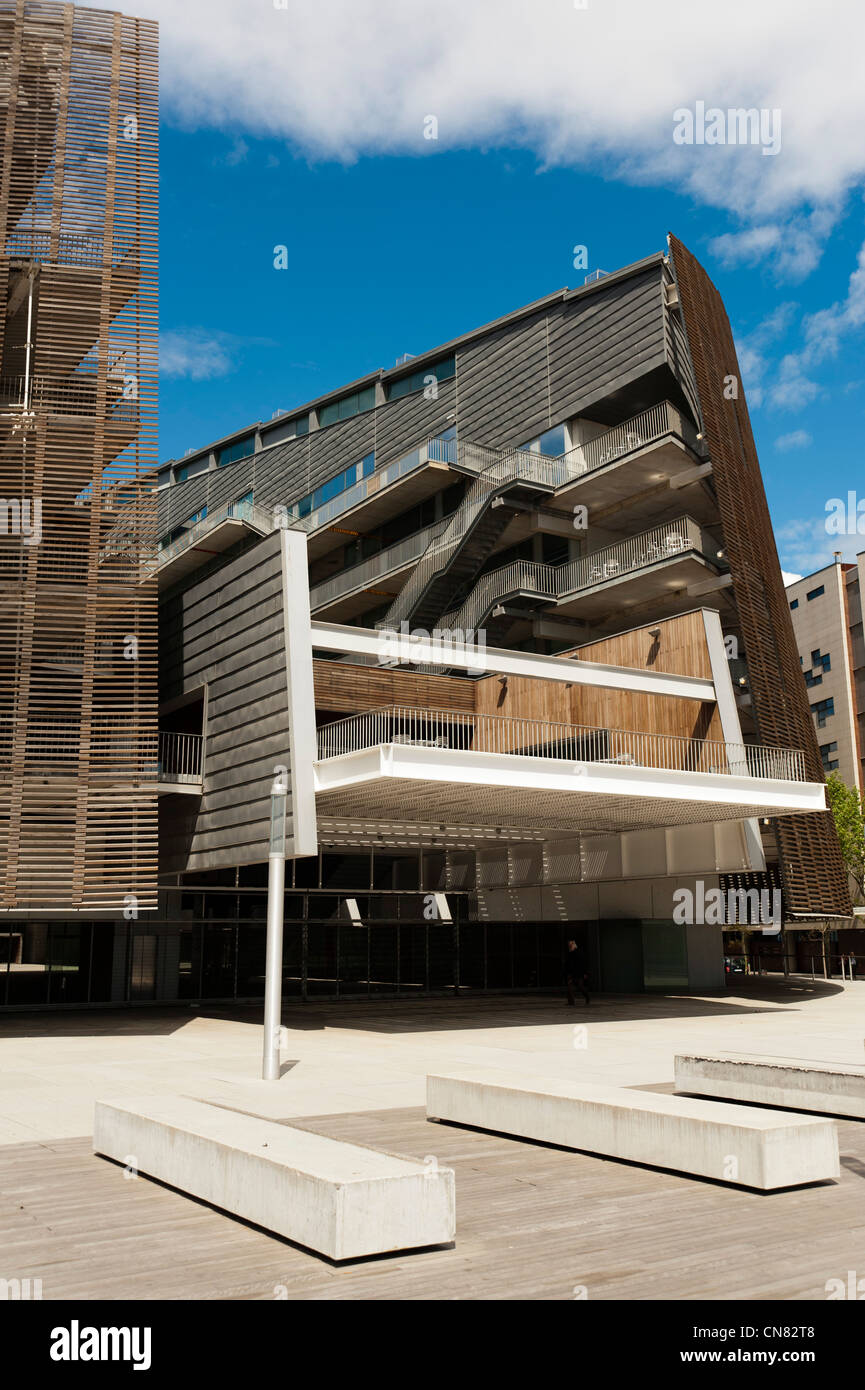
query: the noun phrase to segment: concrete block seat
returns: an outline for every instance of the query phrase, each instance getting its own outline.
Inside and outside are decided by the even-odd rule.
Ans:
[[[865,1119],[865,1067],[852,1064],[828,1063],[798,1059],[721,1052],[677,1055],[675,1059],[675,1088],[680,1092],[861,1119]]]
[[[474,1069],[451,1075],[430,1075],[427,1079],[427,1117],[434,1118],[629,1161],[768,1191],[839,1177],[838,1132],[832,1120],[744,1108],[713,1101],[551,1078],[533,1078],[521,1073]]]
[[[147,1097],[95,1103],[93,1148],[96,1153],[135,1166],[136,1170],[337,1261],[449,1243],[456,1232],[453,1170],[435,1170],[417,1161],[334,1140],[183,1097]]]

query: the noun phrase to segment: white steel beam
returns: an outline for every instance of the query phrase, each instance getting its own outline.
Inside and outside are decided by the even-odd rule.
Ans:
[[[313,621],[310,626],[313,649],[359,656],[386,657],[381,665],[407,664],[439,665],[479,673],[502,674],[527,678],[708,701],[716,700],[713,680],[552,656],[518,652],[450,640],[445,633],[443,639],[434,640],[434,633],[398,633]]]

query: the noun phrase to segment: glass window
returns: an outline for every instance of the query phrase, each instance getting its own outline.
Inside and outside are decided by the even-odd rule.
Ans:
[[[189,478],[207,470],[209,466],[209,456],[191,461],[178,468],[176,476],[177,482],[182,482]]]
[[[375,451],[368,453],[359,463],[354,464],[326,481],[298,502],[293,504],[289,510],[300,517],[305,517],[358,482],[372,474],[375,468]]]
[[[827,718],[834,715],[834,698],[830,697],[810,705],[811,710],[815,717],[817,728],[824,728]]]
[[[219,450],[217,456],[217,463],[220,468],[231,463],[247,457],[254,453],[255,447],[255,435],[251,434]]]
[[[823,595],[825,591],[825,587],[822,585],[809,592],[806,595],[807,601],[811,601],[816,598]]]
[[[566,452],[565,430],[564,425],[558,425],[519,446],[521,449],[551,457],[558,457]]]
[[[423,389],[427,384],[427,379],[431,376],[440,382],[454,377],[456,372],[455,363],[455,356],[452,355],[437,362],[426,366],[404,377],[399,378],[390,383],[388,390],[388,399],[393,400]]]
[[[793,610],[797,609],[799,605],[799,601],[800,600],[796,599],[790,602],[790,609]]]
[[[836,741],[820,746],[819,750],[824,771],[830,771],[837,770],[839,763],[837,758],[833,759],[832,755],[836,753],[838,746]]]
[[[323,428],[339,421],[351,418],[357,414],[373,409],[375,405],[375,387],[371,386],[345,396],[320,408],[319,413],[319,426]]]

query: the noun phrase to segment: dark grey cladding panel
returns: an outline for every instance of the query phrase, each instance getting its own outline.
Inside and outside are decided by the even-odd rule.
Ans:
[[[160,634],[167,679],[162,697],[207,686],[204,790],[189,837],[188,859],[179,867],[199,870],[233,864],[263,861],[267,859],[270,816],[270,788],[276,764],[289,764],[289,737],[285,658],[281,532],[274,532],[255,547],[163,604]]]
[[[462,439],[494,447],[501,447],[525,442],[554,423],[548,409],[548,360],[547,315],[543,312],[495,332],[460,350],[457,357],[458,425]]]
[[[206,505],[211,516],[252,490],[256,505],[267,510],[275,505],[293,502],[374,450],[378,468],[410,451],[413,447],[452,424],[456,395],[454,380],[440,384],[436,401],[425,400],[421,391],[326,428],[264,450],[251,457],[167,488],[158,495],[159,535],[164,535]]]
[[[677,312],[665,310],[667,353],[671,368],[680,383],[696,419],[700,420],[699,405],[694,371],[687,345],[685,330],[680,316]]]
[[[665,321],[661,283],[662,269],[660,265],[585,297],[565,302],[550,311],[550,393],[552,418],[557,422],[590,408],[591,404],[666,361]]]
[[[309,435],[309,478],[306,490],[310,490],[374,450],[375,444],[375,411],[370,410],[345,421],[339,422]]]
[[[456,407],[456,382],[452,378],[438,384],[436,400],[425,399],[422,390],[387,403],[376,410],[376,465],[380,467],[399,458],[424,441],[456,423],[453,417]]]
[[[196,477],[158,494],[161,535],[206,505],[212,515],[252,489],[256,505],[265,510],[295,501],[375,448],[377,467],[387,464],[452,424],[455,411],[462,439],[496,447],[519,444],[590,406],[596,401],[659,366],[669,364],[681,381],[688,400],[695,399],[693,376],[677,314],[672,316],[663,303],[663,266],[659,262],[624,279],[571,299],[555,299],[546,307],[488,333],[456,351],[458,377],[439,384],[437,401],[425,400],[422,391],[378,406],[375,410],[261,451],[255,456]]]
[[[185,793],[159,797],[159,874],[168,874],[182,872],[187,868],[189,853],[195,832],[199,806],[198,799]]]

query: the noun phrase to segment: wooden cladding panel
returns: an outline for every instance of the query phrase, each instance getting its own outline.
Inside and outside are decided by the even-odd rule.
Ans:
[[[720,718],[713,703],[675,697],[557,683],[509,676],[505,684],[498,676],[485,678],[476,685],[476,707],[478,712],[613,729],[621,729],[694,738],[723,739]],[[711,678],[711,668],[701,612],[695,612],[650,625],[661,632],[656,639],[646,627],[591,643],[561,655],[618,666]]]
[[[651,623],[628,632],[580,646],[564,654],[576,657],[583,661],[593,661],[659,672],[711,679],[712,673],[702,611],[698,610],[661,621]]]
[[[313,661],[316,707],[321,710],[351,713],[397,704],[414,708],[446,709],[465,712],[473,712],[475,682],[468,679],[422,674],[317,659]]]
[[[38,0],[0,0],[0,566],[0,909],[120,910],[156,907],[156,739],[157,599],[155,582],[141,583],[141,555],[153,540],[139,524],[127,528],[123,552],[107,554],[105,543],[121,509],[142,520],[151,512],[144,477],[156,464],[157,202],[157,24],[112,13]]]
[[[822,782],[823,772],[800,665],[731,329],[720,295],[700,265],[679,240],[670,237],[670,249],[700,401],[703,432],[708,445],[748,667],[755,718],[762,743],[803,748],[810,779]],[[782,819],[776,823],[785,900],[792,912],[850,913],[847,880],[831,813]],[[732,377],[739,386],[734,400],[725,386]]]

